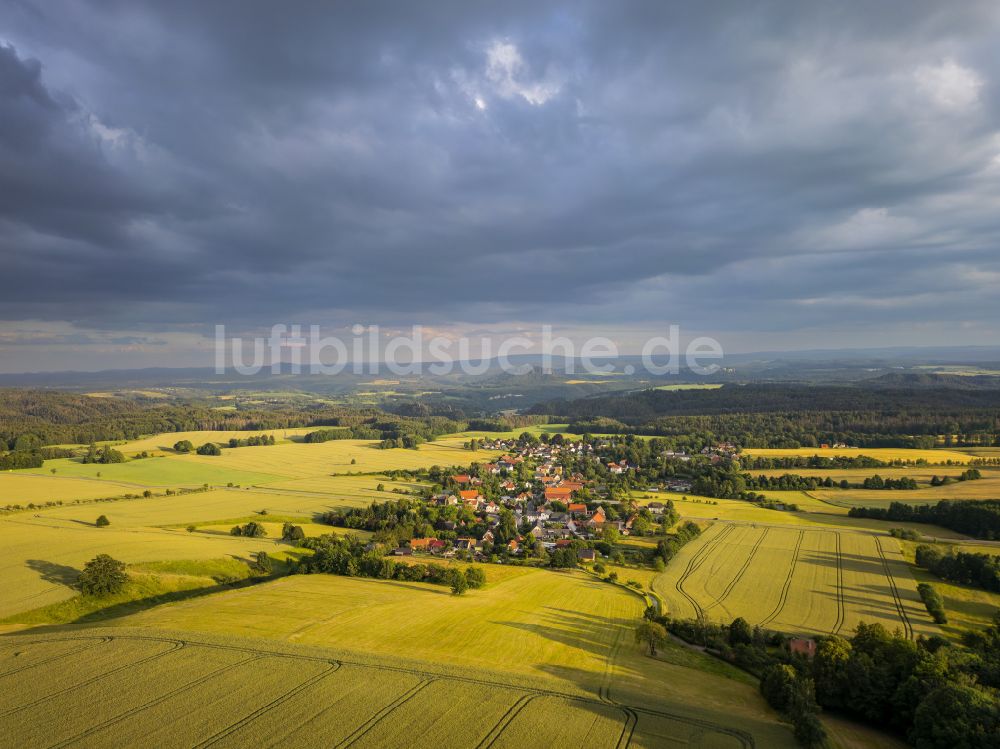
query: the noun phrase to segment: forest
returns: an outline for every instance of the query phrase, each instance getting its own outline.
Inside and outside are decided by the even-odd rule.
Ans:
[[[791,448],[843,443],[856,447],[934,447],[942,436],[945,445],[994,446],[1000,437],[1000,389],[966,390],[948,387],[920,389],[852,386],[751,384],[676,391],[647,390],[536,404],[528,411],[570,421],[570,432],[630,432],[676,438],[685,441],[731,441],[745,448]]]

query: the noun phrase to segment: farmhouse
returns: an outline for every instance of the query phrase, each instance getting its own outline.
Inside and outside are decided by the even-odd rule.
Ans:
[[[810,658],[814,657],[816,652],[816,641],[810,638],[792,638],[788,644],[789,652],[793,655],[801,655]]]

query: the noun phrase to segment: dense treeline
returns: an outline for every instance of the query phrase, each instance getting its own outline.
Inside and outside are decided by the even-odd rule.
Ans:
[[[37,468],[43,466],[43,457],[41,453],[37,451],[15,451],[0,456],[0,470],[9,470],[29,468]]]
[[[912,505],[893,501],[888,507],[854,507],[849,510],[849,516],[887,520],[935,524],[973,537],[987,539],[1000,539],[1000,500],[965,500],[957,501],[943,500],[934,505]]]
[[[761,678],[760,689],[767,702],[792,720],[797,740],[804,746],[824,746],[825,733],[816,713],[820,708],[850,717],[898,734],[920,749],[993,749],[1000,734],[1000,703],[996,691],[1000,684],[1000,612],[985,631],[965,634],[962,646],[951,646],[940,636],[909,641],[901,632],[891,633],[879,624],[859,624],[853,638],[819,637],[814,658],[795,655],[785,648],[785,636],[736,619],[729,626],[661,617],[651,608],[646,615],[685,639],[700,644]]]
[[[920,545],[916,550],[915,564],[926,569],[936,576],[946,580],[981,588],[988,591],[1000,593],[1000,555],[962,552],[954,553],[944,553],[939,548],[928,545]]]
[[[398,562],[384,555],[384,551],[377,547],[372,548],[362,540],[352,536],[340,537],[331,534],[302,540],[300,545],[313,551],[312,555],[304,558],[298,562],[294,570],[298,573],[322,573],[449,585],[454,593],[460,594],[469,588],[478,588],[485,584],[485,575],[479,567],[468,567],[463,571],[456,568],[433,564],[413,564]]]
[[[258,431],[302,427],[342,427],[338,429],[320,429],[305,441],[311,442],[342,438],[401,441],[430,440],[443,434],[466,430],[467,423],[437,416],[411,417],[387,414],[376,409],[319,405],[303,407],[277,406],[270,408],[246,408],[237,402],[235,411],[222,411],[204,404],[91,397],[69,393],[23,390],[0,390],[0,450],[33,451],[50,444],[88,444],[94,442],[128,440],[149,434],[205,430]],[[237,440],[242,445],[251,441]]]
[[[0,445],[14,448],[28,440],[37,445],[72,444],[134,439],[147,434],[207,430],[257,431],[310,426],[353,426],[382,419],[385,415],[373,409],[352,409],[330,406],[298,408],[283,406],[270,409],[246,408],[239,404],[231,411],[218,410],[209,406],[191,403],[145,401],[120,398],[95,398],[72,393],[26,390],[0,390]]]
[[[933,447],[941,435],[947,444],[990,446],[1000,444],[1000,390],[870,388],[859,386],[807,386],[783,384],[729,385],[714,390],[644,391],[599,396],[569,401],[552,401],[535,405],[530,411],[570,420],[573,433],[634,431],[648,435],[730,441],[745,447],[814,447],[824,444],[844,443],[857,447]]]
[[[250,446],[270,446],[276,444],[276,439],[273,435],[261,434],[242,439],[236,438],[231,438],[228,443],[230,448]]]

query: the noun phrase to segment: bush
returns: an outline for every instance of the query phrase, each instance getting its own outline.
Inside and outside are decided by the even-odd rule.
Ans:
[[[255,538],[266,537],[266,529],[260,524],[252,521],[242,526],[234,526],[229,533],[234,536],[241,536]]]
[[[948,622],[943,599],[936,589],[928,583],[920,583],[918,586],[918,591],[926,607],[928,612],[937,624],[945,624]]]
[[[95,521],[95,526],[100,527],[105,527],[110,525],[110,522],[106,515],[101,514]]]
[[[484,572],[481,568],[469,566],[465,572],[465,578],[469,588],[476,589],[483,587],[486,582],[486,577]]]
[[[221,455],[221,449],[215,443],[206,443],[197,448],[197,455],[213,456],[217,456]]]
[[[125,570],[125,564],[106,554],[99,554],[93,559],[86,563],[78,579],[77,585],[84,594],[91,595],[105,595],[120,592],[125,586],[128,581],[128,576]]]
[[[194,448],[192,442],[188,440],[181,440],[174,444],[173,448],[176,452],[185,453],[191,452]]]
[[[451,577],[450,582],[452,594],[458,596],[464,595],[469,587],[466,576],[456,569],[451,570]]]

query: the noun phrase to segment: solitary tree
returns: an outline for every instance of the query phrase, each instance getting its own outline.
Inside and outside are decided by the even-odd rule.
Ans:
[[[78,579],[78,586],[83,593],[90,595],[105,595],[120,592],[128,581],[128,576],[125,570],[125,564],[106,554],[99,554],[93,559],[87,562]]]
[[[666,642],[667,636],[667,632],[663,625],[656,622],[645,620],[636,629],[635,634],[636,642],[642,644],[647,644],[649,648],[649,653],[652,657],[656,655],[656,648]]]
[[[101,514],[97,519],[94,524],[98,527],[105,527],[110,525],[110,522],[106,515]]]
[[[453,595],[460,596],[465,594],[469,586],[466,576],[456,569],[452,570],[451,581],[451,591]]]
[[[258,551],[253,554],[254,561],[251,565],[252,570],[260,574],[270,574],[273,568],[272,561],[266,551]]]

